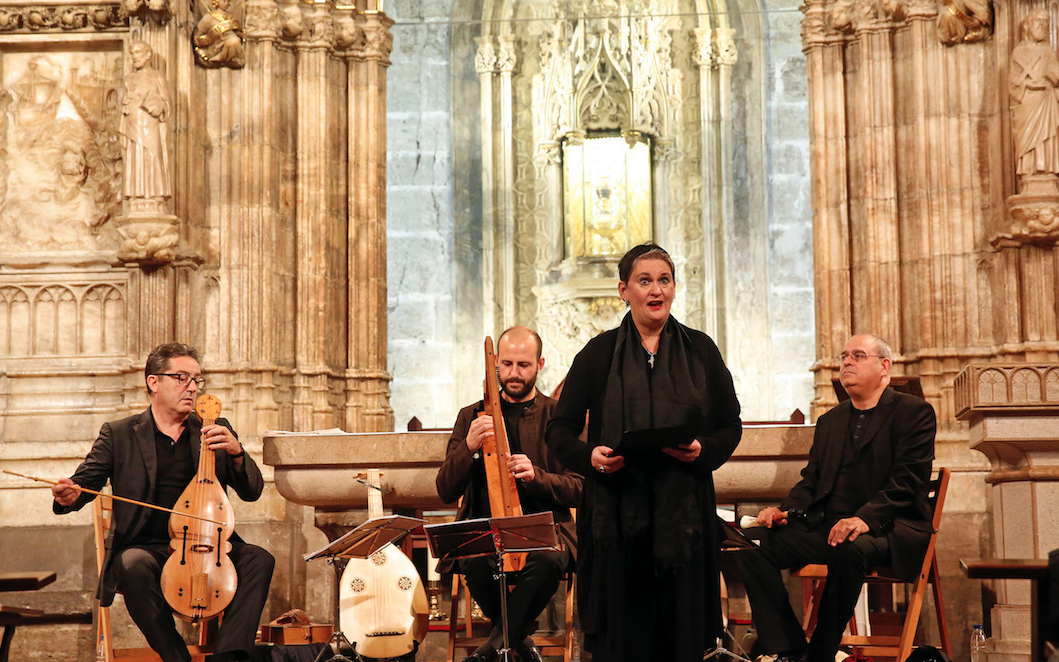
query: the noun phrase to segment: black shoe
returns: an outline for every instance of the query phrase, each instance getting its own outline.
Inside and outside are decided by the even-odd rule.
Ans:
[[[527,636],[523,641],[515,645],[514,649],[520,661],[521,662],[544,662],[540,652],[533,642],[532,638]]]
[[[497,658],[499,653],[496,648],[488,644],[480,648],[464,659],[463,662],[494,662]]]

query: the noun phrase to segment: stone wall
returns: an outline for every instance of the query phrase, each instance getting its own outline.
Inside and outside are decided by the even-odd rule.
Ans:
[[[460,287],[453,216],[453,153],[456,147],[452,132],[452,66],[450,62],[451,10],[449,3],[405,0],[388,4],[387,13],[395,19],[393,63],[389,69],[387,179],[388,235],[388,299],[390,372],[394,377],[391,394],[397,428],[401,430],[414,415],[429,427],[450,426],[455,419],[454,387],[462,374],[454,357],[457,291]]]

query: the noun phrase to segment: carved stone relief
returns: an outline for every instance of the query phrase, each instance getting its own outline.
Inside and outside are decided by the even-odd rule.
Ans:
[[[1015,411],[1040,405],[1052,407],[1059,405],[1059,367],[1055,364],[970,364],[956,379],[954,384],[955,412],[958,417],[973,409],[999,411],[1008,410]]]
[[[611,129],[642,132],[659,138],[668,134],[670,91],[668,83],[680,77],[671,67],[671,39],[665,17],[646,15],[630,17],[625,12],[614,16],[572,19],[558,18],[542,33],[537,43],[539,74],[534,82],[535,98],[547,105],[537,113],[539,119],[538,140],[555,140],[572,131],[603,130]]]
[[[197,64],[207,68],[215,68],[226,67],[236,69],[245,67],[246,59],[243,41],[245,16],[244,3],[240,0],[200,0],[197,4],[201,13],[193,32],[194,50]]]
[[[118,4],[99,4],[97,5],[55,6],[36,5],[0,7],[0,32],[94,31],[109,30],[128,27],[127,14],[122,13]]]
[[[15,358],[54,356],[72,357],[82,355],[123,355],[126,351],[126,287],[124,282],[112,279],[94,280],[89,278],[65,279],[61,282],[34,282],[30,279],[14,276],[0,281],[0,356]]]
[[[172,10],[168,0],[122,0],[120,7],[121,16],[125,18],[133,16],[138,18],[143,21],[148,21],[160,24],[166,24],[172,16]]]
[[[937,17],[936,29],[939,41],[947,45],[983,41],[992,36],[993,18],[992,3],[988,0],[937,0],[931,3],[920,0],[838,0],[826,11],[827,21],[822,23],[811,11],[806,13],[811,22],[803,27],[803,39],[817,40],[826,37],[828,32],[835,30],[848,33],[885,26],[890,22],[902,22],[913,18],[926,19]]]
[[[937,8],[937,27],[940,40],[947,45],[953,45],[959,43],[971,43],[988,39],[992,35],[993,19],[992,3],[987,0],[939,0]]]
[[[46,53],[3,53],[3,89],[0,97],[2,156],[0,160],[0,243],[5,251],[81,251],[112,247],[116,240],[105,224],[117,210],[121,177],[118,165],[122,156],[118,142],[120,57],[117,53],[53,51]]]
[[[545,392],[551,392],[570,369],[567,361],[562,357],[573,357],[591,339],[600,333],[617,327],[625,314],[627,307],[617,295],[611,296],[562,297],[552,300],[546,288],[537,291],[549,302],[541,307],[537,322],[549,368],[539,377],[539,386]]]

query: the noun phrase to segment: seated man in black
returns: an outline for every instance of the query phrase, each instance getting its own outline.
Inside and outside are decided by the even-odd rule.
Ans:
[[[98,491],[110,480],[114,495],[171,508],[196,475],[201,435],[205,435],[215,457],[217,478],[223,487],[231,486],[243,501],[257,501],[263,490],[263,476],[224,418],[205,428],[193,411],[198,390],[204,385],[197,350],[181,343],[167,343],[153,349],[146,362],[145,378],[151,405],[142,413],[104,425],[86,458],[71,478],[62,478],[53,488],[53,511],[60,515],[80,509],[95,497],[78,491],[80,486]],[[160,587],[161,570],[169,556],[169,513],[114,500],[111,532],[97,593],[103,607],[111,605],[117,590],[122,591],[129,613],[155,652],[166,662],[189,662],[191,658]],[[248,660],[252,649],[276,561],[265,549],[245,543],[233,532],[231,558],[237,572],[238,586],[215,639],[213,662]]]
[[[525,514],[551,510],[565,545],[560,552],[529,552],[526,564],[508,598],[508,618],[510,641],[522,662],[539,662],[541,658],[530,637],[535,620],[551,599],[574,559],[576,540],[570,509],[580,503],[582,476],[564,469],[544,444],[545,427],[557,402],[538,392],[534,384],[543,362],[540,337],[527,327],[513,327],[502,334],[497,343],[497,363],[501,385],[501,406],[512,455],[507,467],[518,481],[520,501]],[[491,416],[477,416],[484,408],[480,401],[460,411],[448,444],[446,457],[436,479],[438,492],[443,501],[450,503],[464,497],[457,519],[490,517],[490,509],[485,471],[480,453],[484,437],[494,429]],[[470,592],[494,626],[487,642],[467,658],[464,662],[490,662],[495,659],[502,644],[501,609],[495,559],[488,557],[459,560],[460,571],[465,575]]]
[[[933,408],[925,400],[888,388],[892,351],[882,339],[872,335],[856,335],[848,341],[841,355],[840,381],[851,398],[819,417],[807,467],[780,507],[765,508],[756,519],[766,529],[759,550],[741,551],[734,555],[741,564],[762,652],[779,654],[781,659],[832,662],[869,570],[880,565],[892,565],[899,577],[912,579],[918,572],[930,538],[932,517],[926,493],[933,461],[936,420]],[[818,624],[807,647],[805,634],[790,605],[779,569],[819,562],[828,565],[828,575],[821,599]]]

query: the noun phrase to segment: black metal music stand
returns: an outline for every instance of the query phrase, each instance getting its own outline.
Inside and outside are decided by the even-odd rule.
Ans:
[[[366,558],[388,544],[426,523],[426,520],[396,515],[391,515],[368,520],[324,547],[303,556],[305,562],[320,558]]]
[[[500,588],[503,643],[499,659],[505,662],[510,662],[510,647],[507,614],[507,581],[503,563],[507,552],[555,551],[559,550],[553,514],[549,511],[525,516],[472,519],[450,523],[430,524],[424,526],[432,553],[438,560],[452,560],[496,555],[498,563],[498,579]]]

